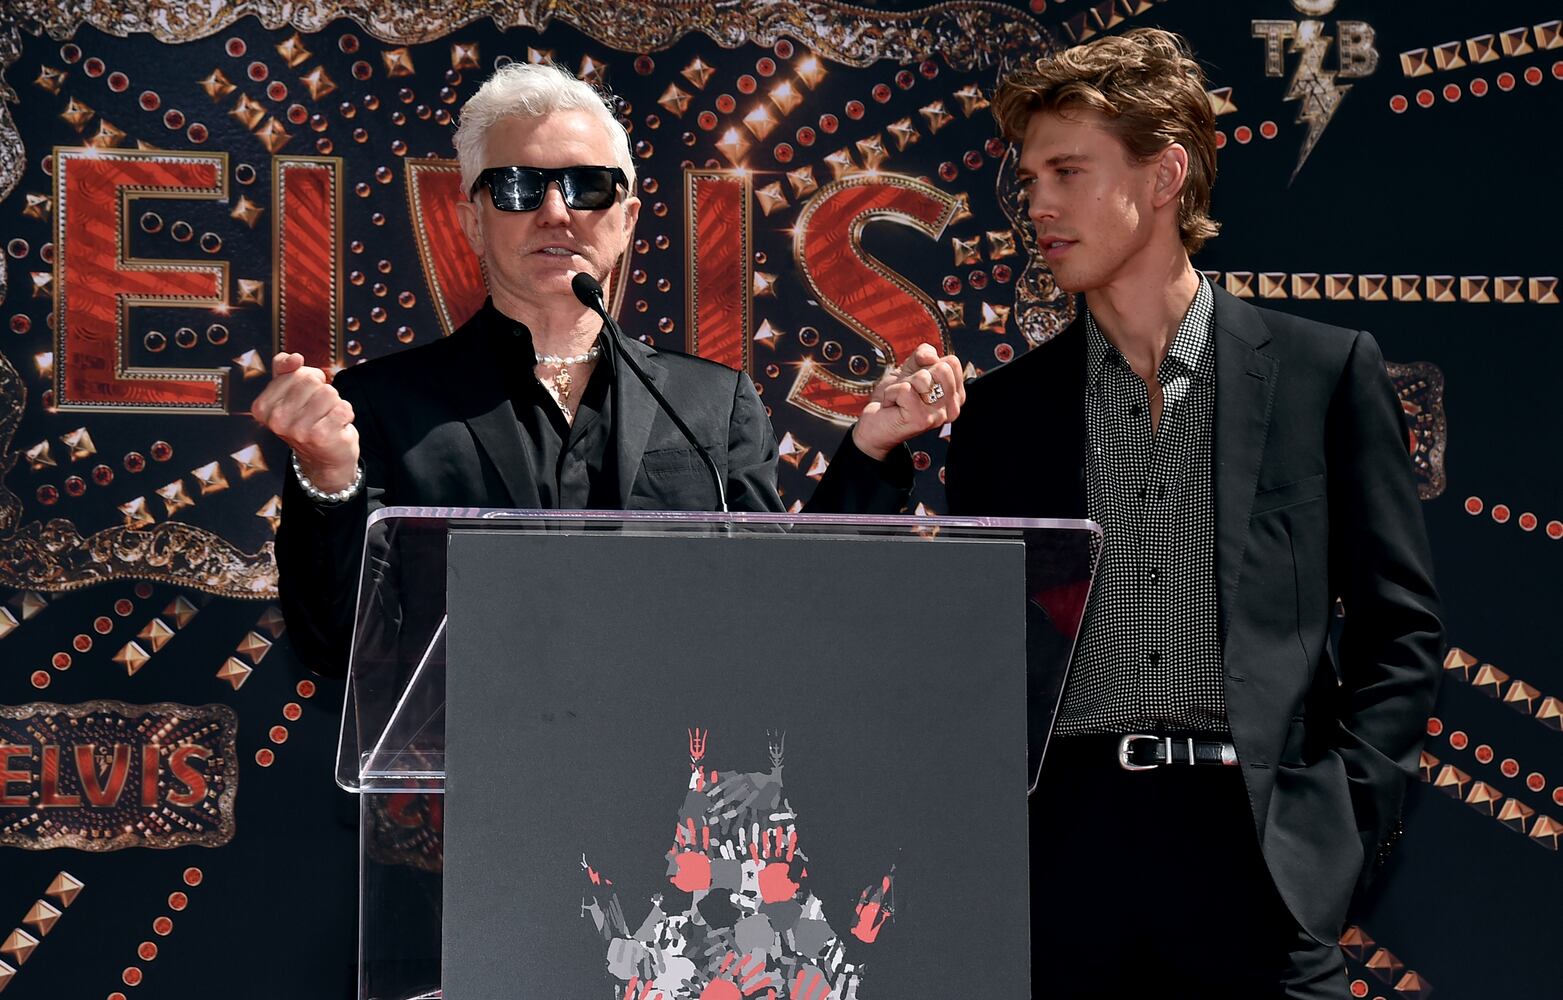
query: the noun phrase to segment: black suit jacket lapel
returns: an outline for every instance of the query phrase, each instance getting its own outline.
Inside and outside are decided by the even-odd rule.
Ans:
[[[1218,288],[1214,288],[1215,411],[1213,449],[1213,488],[1216,523],[1215,548],[1222,644],[1228,633],[1248,537],[1250,515],[1267,438],[1280,361],[1260,349],[1272,338],[1257,309]]]
[[[621,359],[614,358],[614,434],[620,509],[627,509],[633,486],[657,415],[660,409],[655,399],[632,371],[627,370]],[[624,336],[620,342],[658,389],[666,395],[667,370],[656,360],[655,349]]]
[[[541,496],[531,470],[534,463],[526,448],[513,407],[510,379],[532,377],[529,372],[508,371],[506,365],[500,363],[486,340],[495,333],[470,326],[453,335],[464,339],[462,350],[455,352],[457,359],[456,370],[448,379],[456,407],[478,444],[495,468],[507,494],[508,505],[517,508],[538,508]],[[481,312],[474,323],[483,319]]]

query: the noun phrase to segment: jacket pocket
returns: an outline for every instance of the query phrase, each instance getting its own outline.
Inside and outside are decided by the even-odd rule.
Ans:
[[[656,474],[677,473],[686,469],[704,471],[704,464],[698,452],[690,448],[676,448],[643,452],[640,465],[642,473]]]
[[[1252,516],[1318,499],[1325,495],[1325,476],[1321,473],[1257,492],[1251,511]]]
[[[717,496],[710,474],[698,452],[688,448],[649,451],[644,453],[631,490],[628,505],[630,509],[709,510],[718,508]],[[718,457],[718,471],[722,468]]]

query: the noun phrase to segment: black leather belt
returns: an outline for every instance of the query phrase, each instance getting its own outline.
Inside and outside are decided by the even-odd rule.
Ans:
[[[1237,766],[1238,760],[1234,745],[1228,741],[1144,734],[1131,734],[1121,737],[1118,743],[1118,762],[1124,770],[1137,771],[1154,769],[1166,765],[1210,765]]]

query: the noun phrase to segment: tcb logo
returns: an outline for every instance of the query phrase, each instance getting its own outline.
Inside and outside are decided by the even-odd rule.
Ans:
[[[1335,35],[1328,34],[1329,23],[1316,19],[1333,12],[1339,0],[1291,0],[1293,8],[1308,17],[1302,20],[1257,19],[1252,22],[1252,36],[1265,42],[1265,75],[1278,78],[1284,76],[1286,56],[1293,53],[1299,57],[1284,99],[1300,102],[1296,121],[1308,127],[1292,177],[1293,181],[1352,86],[1335,82],[1339,79],[1364,78],[1375,72],[1379,62],[1374,29],[1364,21],[1340,20],[1335,22]],[[1337,56],[1332,70],[1324,64],[1332,42],[1337,43]]]

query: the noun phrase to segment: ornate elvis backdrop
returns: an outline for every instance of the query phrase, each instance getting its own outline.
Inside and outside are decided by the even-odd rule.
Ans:
[[[850,6],[829,2],[415,3],[8,0],[0,17],[0,215],[5,255],[0,353],[0,700],[0,987],[16,997],[344,996],[351,987],[356,805],[330,782],[341,683],[311,678],[293,661],[277,609],[272,548],[284,451],[246,415],[278,347],[339,367],[442,337],[482,300],[481,280],[453,222],[452,116],[501,60],[553,59],[617,91],[641,174],[641,227],[611,292],[631,333],[750,371],[781,439],[783,496],[802,502],[877,373],[923,339],[952,345],[977,375],[1048,339],[1074,315],[1032,256],[1012,185],[1012,152],[994,137],[986,101],[1002,68],[1046,48],[1145,23],[1185,32],[1209,67],[1223,148],[1215,208],[1226,229],[1195,262],[1233,293],[1379,335],[1402,395],[1454,643],[1403,839],[1378,893],[1344,937],[1356,996],[1530,997],[1557,992],[1557,901],[1563,897],[1563,673],[1555,654],[1563,490],[1544,443],[1559,297],[1554,236],[1563,226],[1552,178],[1563,81],[1563,25],[1545,5],[1525,2],[1392,4],[1383,0],[1255,0],[1241,5],[1129,0]],[[382,817],[382,851],[428,868],[439,848],[414,832],[436,803],[409,801]],[[933,435],[917,449],[920,509],[940,510],[943,441]],[[812,626],[773,605],[758,641],[784,643]]]

